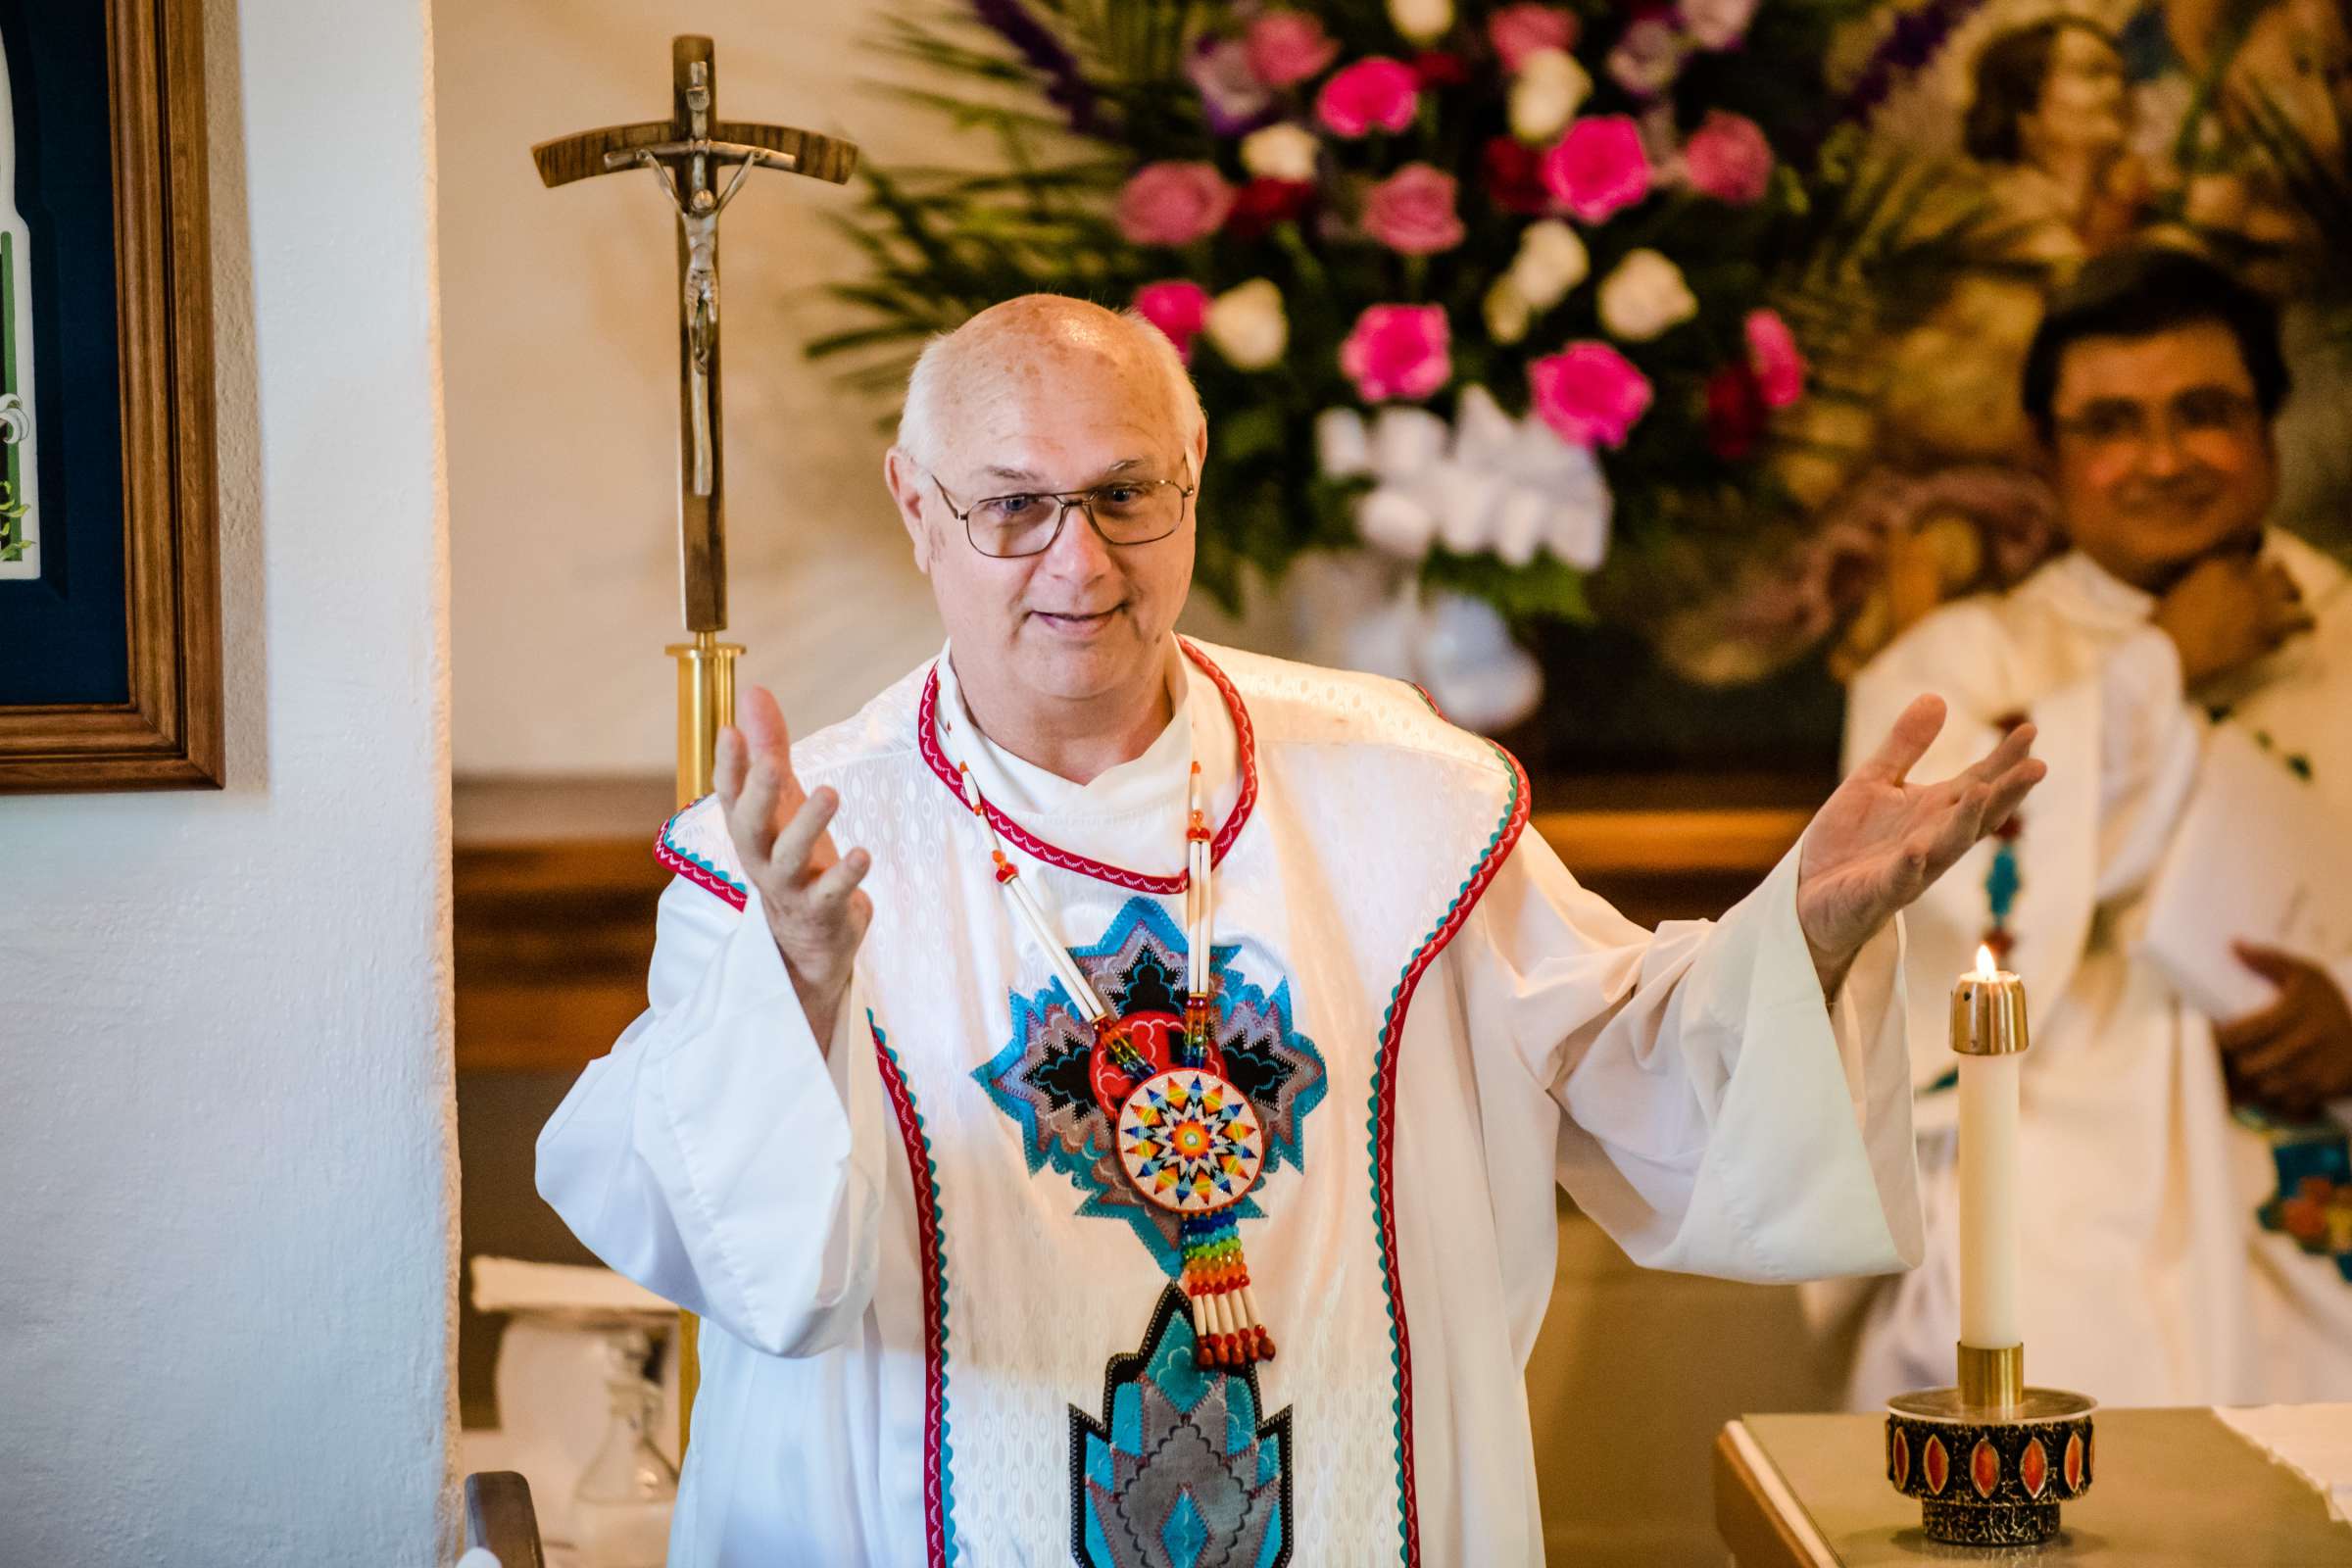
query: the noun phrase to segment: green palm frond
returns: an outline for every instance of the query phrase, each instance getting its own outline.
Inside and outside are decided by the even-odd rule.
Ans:
[[[2304,129],[2266,88],[2256,84],[2242,99],[2247,138],[2278,177],[2289,197],[2314,227],[2313,241],[2320,255],[2337,258],[2340,265],[2323,270],[2323,282],[2332,282],[2339,293],[2346,288],[2340,259],[2352,254],[2352,176],[2348,176],[2341,158],[2330,159],[2315,148]]]

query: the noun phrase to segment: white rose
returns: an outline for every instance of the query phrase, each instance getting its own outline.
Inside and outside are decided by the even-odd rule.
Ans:
[[[1526,566],[1532,563],[1541,544],[1551,504],[1542,491],[1522,486],[1513,488],[1505,498],[1494,524],[1494,552],[1509,566]]]
[[[1451,26],[1454,17],[1452,0],[1389,0],[1389,15],[1397,31],[1410,41],[1420,44],[1432,42]]]
[[[1370,472],[1369,433],[1358,411],[1343,407],[1333,407],[1319,414],[1313,426],[1319,472],[1338,479]]]
[[[1252,132],[1242,141],[1239,154],[1244,167],[1252,176],[1295,182],[1311,182],[1315,177],[1319,143],[1315,135],[1304,127],[1291,123],[1277,123]]]
[[[1640,249],[1629,253],[1599,285],[1597,308],[1603,328],[1623,341],[1646,341],[1693,316],[1697,304],[1677,266],[1655,250]]]
[[[1439,519],[1438,538],[1449,552],[1466,555],[1485,550],[1494,544],[1490,525],[1494,507],[1503,493],[1506,478],[1498,472],[1475,468],[1450,460],[1435,466],[1423,481],[1422,493]]]
[[[1287,318],[1279,288],[1269,279],[1255,277],[1216,296],[1205,315],[1204,331],[1221,356],[1236,368],[1248,370],[1260,369],[1279,362],[1287,346]]]
[[[1574,57],[1559,49],[1544,49],[1528,54],[1508,90],[1508,118],[1513,134],[1524,142],[1538,143],[1549,140],[1564,128],[1591,92],[1592,84],[1588,72]]]
[[[1514,419],[1502,411],[1487,387],[1473,383],[1462,392],[1456,403],[1452,456],[1457,463],[1480,467],[1498,466],[1510,449],[1518,428]]]
[[[1450,432],[1444,418],[1431,410],[1407,405],[1392,405],[1381,409],[1371,424],[1371,467],[1384,482],[1400,483],[1410,481],[1444,457]]]
[[[1398,486],[1382,485],[1360,499],[1354,515],[1359,535],[1374,548],[1405,560],[1418,560],[1426,556],[1437,532],[1437,517],[1423,502]]]
[[[1492,285],[1483,299],[1483,315],[1490,337],[1498,345],[1513,345],[1525,337],[1531,325],[1534,312],[1530,303],[1506,273]]]
[[[1557,220],[1543,220],[1529,225],[1522,233],[1518,249],[1507,274],[1515,289],[1538,311],[1549,310],[1589,274],[1590,257],[1584,242],[1570,225]]]
[[[1599,465],[1589,448],[1579,446],[1568,449],[1568,467],[1549,486],[1554,503],[1545,530],[1545,545],[1553,555],[1568,564],[1587,571],[1598,569],[1607,557],[1613,511],[1613,497]]]

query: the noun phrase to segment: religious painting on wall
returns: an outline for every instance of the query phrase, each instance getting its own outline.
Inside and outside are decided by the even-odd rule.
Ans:
[[[1419,681],[1458,719],[1506,738],[1540,772],[1752,771],[1826,785],[1834,770],[1844,676],[1905,622],[1951,594],[2014,581],[2055,547],[2055,522],[2018,405],[2017,368],[2046,289],[2094,249],[2168,229],[2229,254],[2287,294],[2316,290],[2323,258],[2352,244],[2340,16],[2333,0],[2113,0],[2064,17],[2002,0],[1697,0],[1642,9],[1391,0],[1384,6],[1138,1],[1109,12],[1049,0],[979,0],[889,19],[875,44],[906,76],[907,100],[965,131],[961,164],[866,170],[864,213],[845,224],[864,265],[832,292],[858,320],[810,348],[870,388],[889,389],[923,339],[1001,298],[1042,288],[1141,311],[1181,349],[1210,417],[1211,451],[1198,500],[1199,585],[1228,606],[1273,592],[1328,623],[1317,653]]]
[[[2295,393],[2279,419],[2279,523],[2339,554],[2352,542],[2352,182],[2344,161],[2352,116],[2352,36],[2334,0],[2103,0],[2057,10],[2043,0],[1927,0],[1885,7],[1843,28],[1828,59],[1828,86],[1850,110],[1854,148],[1908,160],[1932,180],[1936,202],[1984,212],[1992,245],[1942,280],[1932,305],[1903,330],[1853,330],[1834,352],[1848,397],[1816,400],[1791,426],[1856,458],[1800,481],[1819,527],[1792,576],[1836,623],[1829,667],[1843,677],[1940,601],[2015,583],[2057,547],[2054,508],[2018,394],[2024,356],[2047,295],[2092,256],[2135,243],[2180,244],[2222,262],[2280,304]],[[1778,628],[1749,613],[1744,654],[1761,662],[1816,631],[1812,624]],[[1716,608],[1738,620],[1738,596]]]
[[[0,790],[23,792],[219,785],[222,773],[208,268],[206,249],[199,6],[192,0],[0,0]]]

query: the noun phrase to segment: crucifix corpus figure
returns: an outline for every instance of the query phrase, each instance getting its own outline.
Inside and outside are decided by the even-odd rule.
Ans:
[[[686,35],[673,38],[673,114],[668,120],[601,128],[544,142],[531,151],[543,183],[551,188],[592,176],[638,169],[653,171],[677,214],[680,345],[680,514],[684,614],[689,632],[713,635],[725,626],[723,502],[723,418],[720,389],[718,218],[757,167],[845,183],[855,169],[858,151],[853,143],[800,129],[717,119],[713,45],[709,37]]]

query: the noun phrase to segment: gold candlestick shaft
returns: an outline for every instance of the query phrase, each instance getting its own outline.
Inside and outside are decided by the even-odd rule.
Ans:
[[[1997,1348],[1985,1348],[1963,1344],[1956,1346],[1957,1383],[1962,1406],[1992,1413],[2013,1409],[2022,1404],[2026,1388],[2023,1370],[2023,1344]]]
[[[715,740],[719,729],[735,721],[735,660],[745,651],[741,646],[719,642],[716,632],[696,632],[692,643],[669,646],[665,651],[678,661],[676,802],[681,808],[711,792]]]
[[[668,646],[665,651],[677,661],[677,738],[675,790],[680,808],[710,794],[713,787],[715,740],[719,729],[735,722],[735,660],[745,651],[741,646],[720,642],[715,631],[695,631],[691,643]],[[681,1456],[690,1438],[693,1405],[699,1387],[699,1322],[692,1313],[681,1310],[679,1317],[680,1395],[679,1437]]]

